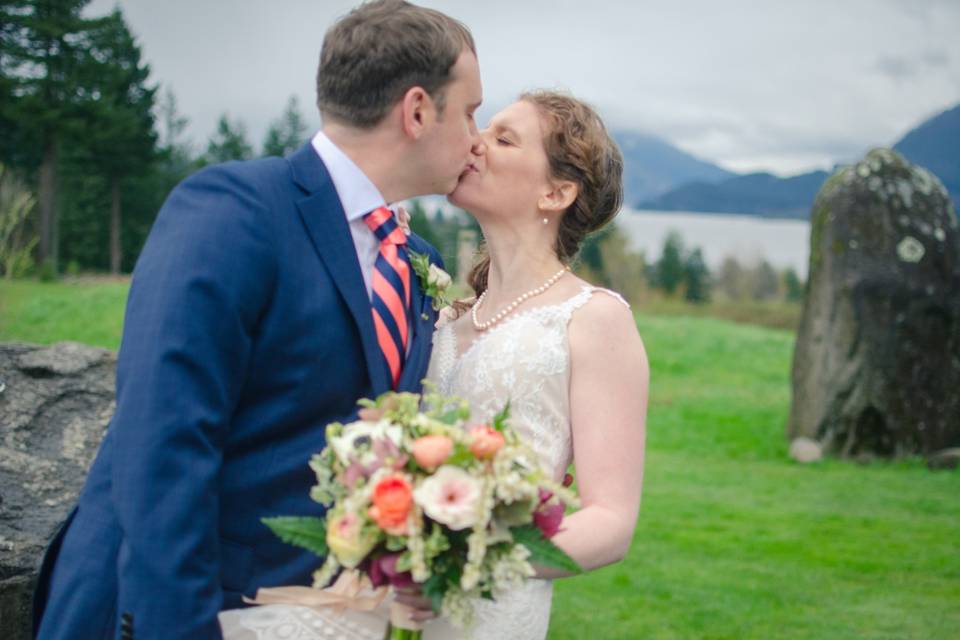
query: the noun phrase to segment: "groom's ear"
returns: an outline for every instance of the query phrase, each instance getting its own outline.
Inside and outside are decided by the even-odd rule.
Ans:
[[[578,186],[574,181],[558,181],[551,184],[552,190],[541,196],[538,202],[539,210],[551,212],[562,212],[571,206],[576,199],[579,191]]]
[[[435,106],[430,96],[422,87],[413,86],[404,95],[401,102],[402,125],[405,134],[415,140],[421,137],[434,114]]]

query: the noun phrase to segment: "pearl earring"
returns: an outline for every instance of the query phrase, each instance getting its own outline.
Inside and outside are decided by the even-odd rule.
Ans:
[[[543,220],[543,224],[546,225],[549,223],[548,218],[544,217]]]

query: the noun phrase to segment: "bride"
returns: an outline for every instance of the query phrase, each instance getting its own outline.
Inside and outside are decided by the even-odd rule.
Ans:
[[[592,286],[570,273],[569,266],[587,235],[609,223],[622,204],[622,156],[595,112],[582,102],[562,94],[542,91],[527,93],[492,119],[449,200],[477,218],[485,239],[485,250],[469,278],[477,297],[447,310],[438,324],[428,376],[442,394],[459,396],[469,401],[476,420],[488,420],[509,400],[512,424],[533,447],[558,481],[574,462],[582,508],[564,518],[560,532],[552,539],[587,571],[619,561],[627,554],[638,515],[642,485],[649,372],[646,353],[628,305],[618,294]],[[371,614],[331,612],[275,605],[220,614],[227,640],[282,638],[382,637],[385,621],[381,609]],[[477,602],[472,637],[484,640],[545,638],[549,622],[553,579],[563,577],[558,571],[539,568],[537,577],[504,599]],[[462,633],[443,619],[430,620],[428,601],[406,592],[396,599],[418,609],[411,617],[426,621],[424,639],[435,640],[460,637]]]

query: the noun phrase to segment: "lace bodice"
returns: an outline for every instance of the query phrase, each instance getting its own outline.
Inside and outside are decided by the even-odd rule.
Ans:
[[[489,421],[509,400],[511,408],[511,424],[535,451],[557,481],[561,479],[573,457],[569,399],[570,365],[568,326],[573,313],[587,302],[596,291],[605,292],[628,304],[617,294],[604,289],[584,285],[576,295],[562,302],[515,313],[482,334],[464,351],[459,354],[453,322],[445,322],[437,330],[427,376],[441,394],[457,396],[470,402],[473,422]],[[304,608],[275,606],[261,607],[258,614],[226,612],[220,615],[227,640],[259,640],[375,637],[385,626],[385,609],[374,613],[372,628],[370,615],[351,612],[339,617],[327,611],[315,612]],[[475,623],[472,636],[475,640],[543,640],[547,635],[553,586],[550,581],[533,579],[497,602],[482,600],[475,603]],[[464,635],[441,618],[426,624],[424,640],[451,640]]]
[[[453,322],[442,323],[434,338],[434,347],[427,378],[437,385],[439,393],[461,397],[469,401],[474,422],[487,422],[510,401],[511,424],[539,455],[542,463],[550,469],[557,480],[561,479],[572,458],[569,400],[570,358],[567,329],[572,313],[587,302],[594,292],[607,290],[584,286],[578,294],[560,303],[536,307],[509,316],[480,336],[462,353],[458,353]]]
[[[453,323],[442,324],[435,333],[433,352],[427,376],[441,394],[461,397],[470,403],[473,422],[488,422],[509,400],[511,409],[510,424],[535,451],[557,481],[562,478],[573,457],[569,399],[570,357],[568,326],[573,313],[587,302],[595,292],[600,291],[614,296],[626,305],[622,297],[610,291],[584,285],[576,295],[560,303],[535,307],[508,317],[482,334],[463,353],[458,353],[457,338]],[[476,624],[472,633],[475,640],[544,640],[548,631],[552,594],[552,582],[534,579],[497,602],[483,600],[475,603]],[[425,640],[445,640],[462,636],[440,619],[426,628]]]

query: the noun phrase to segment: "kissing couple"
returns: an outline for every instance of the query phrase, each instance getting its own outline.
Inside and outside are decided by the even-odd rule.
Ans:
[[[574,97],[550,91],[526,92],[479,131],[473,117],[483,98],[476,45],[467,27],[442,13],[396,0],[362,4],[331,26],[323,40],[316,85],[323,129],[291,156],[215,165],[194,174],[174,189],[159,213],[133,274],[118,360],[116,410],[75,508],[46,552],[34,601],[35,633],[42,640],[312,638],[381,637],[384,629],[339,624],[336,614],[283,605],[243,608],[260,588],[309,584],[319,559],[308,551],[282,543],[260,520],[267,516],[323,513],[309,495],[314,478],[307,461],[325,446],[325,424],[357,420],[357,400],[393,390],[419,392],[425,378],[442,392],[469,400],[475,419],[487,421],[509,401],[512,424],[558,481],[574,464],[582,507],[564,518],[554,542],[587,571],[619,561],[629,549],[640,506],[649,374],[647,358],[629,305],[617,294],[588,284],[570,271],[585,237],[610,222],[622,205],[622,156],[595,110]],[[403,228],[390,206],[423,194],[444,194],[478,221],[485,243],[468,280],[474,295],[438,312],[410,257],[425,256],[437,272],[443,263],[436,249]],[[507,597],[477,603],[476,639],[541,639],[548,631],[554,570],[538,568],[537,575]],[[415,619],[431,619],[429,604],[414,588],[391,596],[412,607]],[[442,616],[425,622],[424,638],[454,638],[460,634]]]

